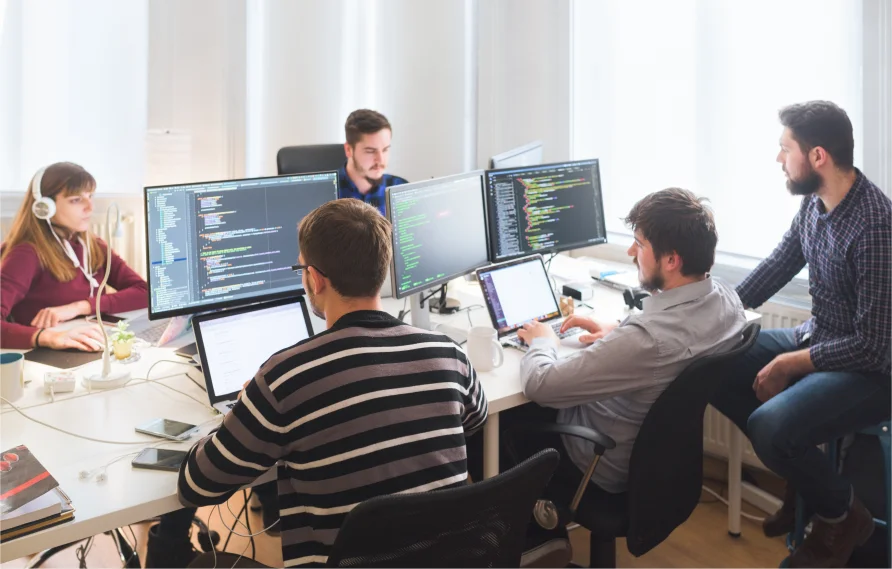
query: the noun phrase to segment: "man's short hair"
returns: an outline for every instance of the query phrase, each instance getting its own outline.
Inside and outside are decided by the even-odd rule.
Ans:
[[[345,124],[345,134],[347,143],[353,148],[365,134],[374,134],[384,129],[393,130],[387,118],[382,114],[372,110],[366,109],[360,109],[351,113],[348,117]]]
[[[391,235],[391,224],[377,209],[360,200],[345,198],[326,203],[312,211],[298,225],[298,244],[305,263],[313,266],[328,278],[336,292],[345,297],[366,298],[378,295],[388,272],[392,254]]]
[[[844,170],[850,170],[853,166],[854,141],[851,121],[844,110],[832,102],[818,100],[786,106],[779,111],[779,118],[782,125],[790,130],[793,137],[798,143],[802,152],[806,154],[815,147],[822,147],[832,158],[835,165]]]
[[[705,198],[699,198],[688,190],[677,188],[669,188],[651,194],[637,202],[625,219],[625,223],[634,230],[639,230],[644,238],[651,244],[655,258],[659,260],[664,255],[674,251],[683,259],[681,273],[686,276],[706,274],[711,268],[715,259],[715,252],[718,236],[712,211],[705,203]]]

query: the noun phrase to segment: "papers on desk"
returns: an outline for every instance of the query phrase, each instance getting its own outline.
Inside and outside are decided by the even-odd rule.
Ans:
[[[68,497],[58,486],[57,482],[25,446],[21,445],[3,452],[0,461],[0,542],[33,532],[72,519],[74,510]]]

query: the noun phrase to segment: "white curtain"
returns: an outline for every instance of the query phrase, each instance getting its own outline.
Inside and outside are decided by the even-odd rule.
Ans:
[[[473,47],[467,40],[466,24],[474,9],[475,1],[421,2],[414,0],[358,0],[294,2],[286,0],[249,0],[247,7],[247,175],[275,174],[275,156],[280,146],[344,142],[344,119],[356,108],[373,108],[387,116],[394,128],[389,171],[412,180],[461,172],[472,167],[464,144],[467,129],[474,127],[467,120],[474,99],[467,94],[474,89],[475,63],[466,52]]]
[[[750,257],[765,257],[778,242],[798,208],[799,199],[788,195],[780,165],[775,162],[781,129],[776,113],[784,105],[814,99],[831,99],[847,111],[855,129],[855,165],[861,166],[862,104],[861,1],[844,0],[727,1],[697,0],[614,2],[607,0],[577,0],[573,7],[573,153],[576,158],[600,157],[608,231],[627,232],[621,221],[634,203],[649,192],[680,185],[712,200],[720,236],[719,251]]]
[[[77,2],[60,2],[49,0],[9,0],[5,6],[0,41],[0,190],[23,190],[38,167],[57,161],[71,161],[81,164],[96,177],[99,191],[105,193],[138,192],[143,184],[147,97],[148,33],[147,0],[84,0]]]

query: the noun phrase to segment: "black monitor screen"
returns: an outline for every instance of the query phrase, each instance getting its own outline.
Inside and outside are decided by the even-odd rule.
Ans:
[[[607,242],[598,159],[589,160],[487,171],[485,175],[490,242],[490,259],[496,262],[536,253],[556,252]]]
[[[393,228],[393,279],[394,295],[399,298],[442,284],[487,264],[487,244],[481,172],[476,172],[387,188],[388,212]]]
[[[337,172],[322,172],[309,174],[153,187],[145,188],[148,280],[150,299],[148,316],[152,319],[302,294],[301,278],[290,269],[298,257],[297,225],[303,217],[318,206],[337,198]]]

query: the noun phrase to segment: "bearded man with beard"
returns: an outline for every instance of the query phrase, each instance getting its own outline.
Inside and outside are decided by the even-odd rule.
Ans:
[[[803,196],[800,209],[780,244],[736,289],[745,306],[755,308],[768,300],[807,265],[813,317],[795,329],[763,330],[753,348],[730,368],[738,372],[724,378],[711,403],[746,433],[763,464],[788,481],[783,507],[762,524],[766,536],[786,535],[795,525],[795,494],[801,495],[813,517],[813,530],[791,556],[791,567],[844,567],[855,547],[868,539],[875,528],[871,515],[855,495],[852,486],[817,446],[890,418],[890,338],[892,334],[892,209],[889,198],[853,165],[853,128],[845,111],[829,101],[815,101],[787,106],[778,113],[783,128],[777,160],[786,174],[789,193]]]
[[[382,215],[386,215],[386,188],[407,183],[406,179],[386,173],[391,147],[392,129],[387,117],[375,111],[366,109],[359,109],[349,115],[345,124],[345,152],[347,159],[345,164],[339,171],[339,197],[357,199],[376,207]]]
[[[589,332],[579,340],[592,344],[564,359],[557,356],[558,339],[551,327],[538,322],[527,323],[518,335],[531,347],[521,361],[521,379],[525,396],[534,403],[500,412],[500,429],[509,429],[520,423],[541,421],[585,426],[611,437],[617,445],[603,454],[587,490],[596,493],[619,493],[626,490],[632,446],[648,411],[663,391],[691,362],[708,355],[729,351],[740,344],[746,321],[744,309],[733,289],[712,279],[708,273],[713,264],[718,236],[711,210],[690,191],[672,188],[652,193],[635,204],[625,221],[634,230],[634,242],[627,252],[637,263],[639,282],[655,294],[643,301],[643,311],[632,314],[621,323],[598,322],[578,315],[565,319],[562,330],[578,326]],[[561,461],[552,480],[573,481],[572,488],[577,487],[593,457],[593,446],[569,437],[549,441],[549,446],[560,445]],[[482,446],[473,440],[467,443],[474,477],[482,472]],[[531,454],[535,448],[522,448],[517,456]]]

